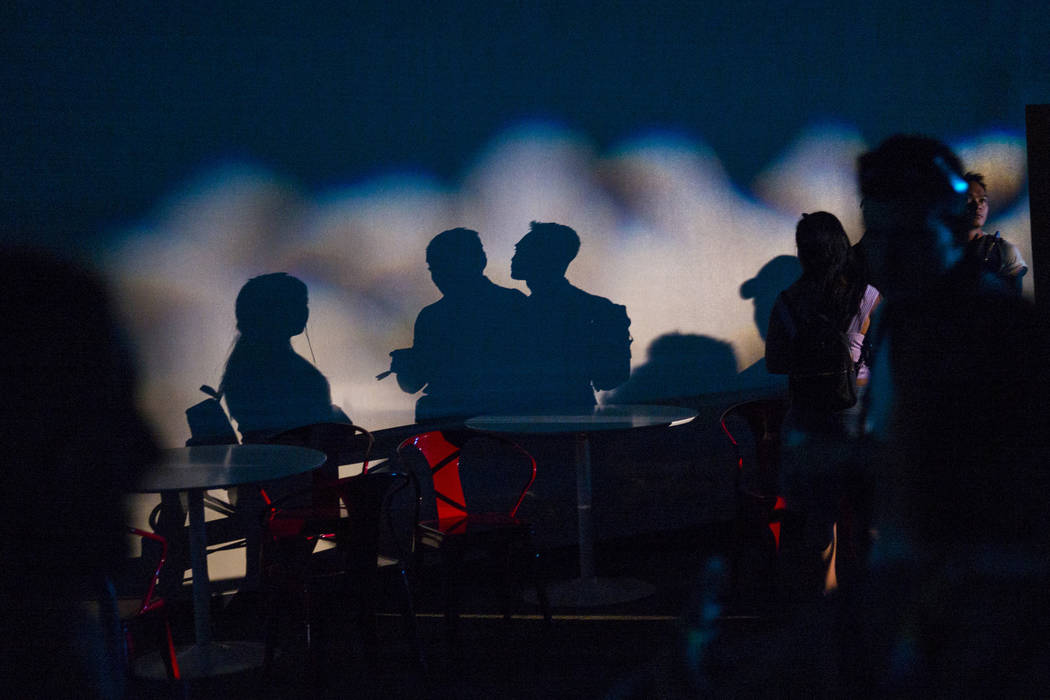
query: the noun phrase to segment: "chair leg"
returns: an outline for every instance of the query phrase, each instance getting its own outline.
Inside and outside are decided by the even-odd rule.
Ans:
[[[777,552],[774,536],[769,527],[774,503],[769,500],[737,493],[736,513],[734,521],[730,560],[729,587],[731,604],[739,611],[760,608],[766,604],[769,592],[761,590],[771,584],[777,564]]]
[[[424,678],[427,674],[427,666],[418,631],[413,599],[408,574],[403,566],[399,566],[398,576],[400,585],[402,616],[404,632],[409,641]]]
[[[534,550],[531,559],[531,574],[536,591],[538,601],[545,624],[548,628],[552,623],[552,616],[551,609],[544,579],[541,572],[540,553]]]
[[[450,646],[455,647],[458,641],[458,570],[462,563],[458,552],[451,552],[446,549],[442,549],[442,581],[445,606],[444,614],[447,638]]]
[[[411,555],[411,566],[409,574],[412,578],[411,585],[417,589],[420,584],[420,577],[424,561],[424,549],[418,531],[414,534],[413,545],[413,549]]]
[[[278,616],[277,597],[275,591],[269,591],[267,594],[268,601],[266,607],[266,615],[264,625],[264,672],[268,676],[272,671],[278,627],[277,614]]]
[[[174,681],[181,679],[181,675],[178,665],[175,646],[169,619],[164,613],[163,623],[165,634],[165,648],[162,652],[162,656],[164,663],[168,679]]]
[[[312,602],[309,588],[307,585],[303,585],[301,598],[303,610],[303,617],[305,640],[305,646],[308,653],[312,652],[313,641],[312,636]]]
[[[357,593],[357,607],[359,611],[359,617],[360,633],[365,657],[370,665],[376,664],[378,660],[378,650],[379,640],[375,604],[376,586],[370,575],[367,580],[358,580]]]
[[[501,613],[505,622],[511,619],[512,608],[511,601],[515,595],[514,574],[514,564],[518,556],[513,543],[509,543],[506,549],[503,565],[503,594],[501,600]]]

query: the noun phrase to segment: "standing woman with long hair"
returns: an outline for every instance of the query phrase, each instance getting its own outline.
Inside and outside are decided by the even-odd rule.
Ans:
[[[828,577],[825,561],[831,556],[835,525],[843,497],[853,492],[857,481],[850,476],[845,439],[859,434],[857,422],[868,371],[864,348],[871,313],[880,299],[878,291],[866,283],[862,266],[839,220],[829,212],[803,214],[796,228],[796,244],[803,275],[777,297],[770,320],[766,344],[766,365],[771,373],[789,374],[789,409],[783,425],[783,455],[780,482],[788,508],[804,520],[801,551],[793,563],[801,567],[797,574],[805,590],[822,590]],[[809,347],[799,337],[823,326],[844,335],[849,347],[849,355],[839,367],[814,368],[799,349]],[[837,382],[838,393],[826,391],[829,384]]]
[[[863,393],[868,371],[863,349],[871,314],[880,298],[877,290],[866,283],[860,263],[839,220],[828,212],[819,211],[811,214],[803,214],[797,225],[795,238],[802,275],[797,281],[779,294],[771,314],[766,343],[766,363],[769,373],[794,375],[801,370],[794,346],[799,330],[810,326],[815,317],[820,316],[848,337],[851,358],[855,366],[857,393]],[[850,422],[856,413],[834,403],[820,406],[792,395],[792,420],[804,431],[855,433],[856,426]]]

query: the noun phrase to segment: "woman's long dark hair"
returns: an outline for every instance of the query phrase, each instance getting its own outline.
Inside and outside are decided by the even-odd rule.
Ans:
[[[803,215],[796,227],[796,243],[799,260],[803,271],[802,282],[817,296],[819,308],[831,318],[839,322],[845,327],[858,310],[866,285],[860,260],[855,253],[839,220],[828,212],[820,211]]]

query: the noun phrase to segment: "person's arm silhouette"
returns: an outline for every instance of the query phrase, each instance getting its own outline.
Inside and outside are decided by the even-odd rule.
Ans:
[[[419,354],[415,348],[403,348],[390,351],[391,360],[390,371],[395,374],[400,388],[407,393],[415,393],[424,387],[427,383],[419,359]]]

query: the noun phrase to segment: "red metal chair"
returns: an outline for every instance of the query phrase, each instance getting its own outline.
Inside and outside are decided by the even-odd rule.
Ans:
[[[169,680],[180,680],[180,675],[169,618],[164,598],[157,593],[157,585],[167,557],[167,542],[162,536],[136,528],[128,528],[129,534],[142,538],[142,559],[132,561],[136,568],[135,574],[144,573],[145,591],[141,596],[116,596],[117,612],[122,627],[124,662],[130,676],[133,672],[134,660],[151,647],[144,641],[149,638],[155,646],[160,646],[160,654]]]
[[[314,472],[318,481],[332,481],[338,478],[338,466],[362,463],[362,473],[367,472],[374,442],[373,434],[362,427],[351,423],[329,422],[322,422],[289,429],[268,437],[265,442],[272,444],[282,444],[312,448],[324,452],[327,458],[324,466]]]
[[[501,553],[506,559],[502,612],[505,619],[510,619],[511,603],[516,593],[513,563],[515,553],[529,557],[528,567],[546,623],[551,621],[551,614],[545,588],[539,575],[538,554],[532,543],[532,525],[516,515],[535,478],[536,462],[531,455],[513,441],[499,436],[454,431],[431,431],[407,439],[398,446],[397,453],[405,471],[412,471],[410,453],[420,455],[428,468],[429,479],[422,479],[420,506],[428,509],[423,519],[418,519],[415,531],[415,552],[418,572],[425,547],[441,554],[445,599],[445,616],[450,640],[455,640],[458,617],[458,579],[465,553],[474,550]],[[472,446],[468,459],[461,459],[468,442]]]
[[[781,428],[788,409],[788,400],[784,398],[762,398],[738,403],[726,409],[720,417],[720,426],[733,446],[736,456],[735,487],[737,532],[732,570],[733,588],[739,594],[745,555],[757,552],[762,560],[760,567],[770,572],[775,568],[776,556],[780,549],[782,525],[787,514],[785,501],[779,490],[779,479],[781,452]]]
[[[411,482],[406,475],[390,471],[374,471],[341,479],[291,494],[270,504],[264,521],[263,586],[267,594],[265,665],[271,670],[278,639],[281,613],[291,609],[284,602],[298,603],[304,645],[309,653],[314,645],[314,626],[317,608],[323,608],[328,620],[348,609],[355,611],[367,655],[374,655],[377,644],[375,609],[380,571],[396,570],[405,631],[421,665],[425,667],[416,629],[413,603],[403,560],[379,556],[378,545],[382,520],[389,498]],[[320,540],[329,540],[336,546],[317,553],[315,549]],[[315,605],[316,597],[327,594],[331,599],[331,605]]]
[[[292,428],[266,438],[267,444],[280,444],[311,448],[326,453],[326,462],[318,469],[313,471],[314,503],[319,506],[334,507],[338,505],[337,491],[328,486],[339,480],[339,466],[361,463],[361,473],[367,473],[374,440],[372,433],[360,426],[349,423],[323,422]],[[267,502],[272,502],[269,496],[265,495]],[[275,494],[279,499],[282,494]]]

